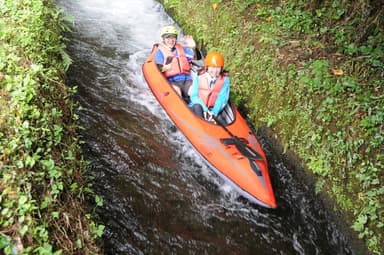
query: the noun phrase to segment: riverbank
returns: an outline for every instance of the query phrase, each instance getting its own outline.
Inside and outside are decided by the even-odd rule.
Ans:
[[[226,60],[226,68],[230,71],[232,79],[232,99],[246,111],[249,120],[259,127],[266,126],[273,130],[275,138],[280,141],[284,152],[296,155],[303,167],[314,176],[319,197],[327,197],[327,203],[336,214],[342,215],[357,237],[362,238],[372,254],[383,254],[384,190],[383,181],[384,161],[383,144],[384,102],[383,91],[384,65],[383,7],[379,4],[366,1],[353,3],[324,3],[317,1],[302,3],[291,1],[272,4],[266,1],[217,1],[195,0],[190,1],[168,0],[162,2],[167,10],[182,26],[185,33],[192,34],[201,47],[222,52]]]
[[[72,61],[65,51],[65,38],[61,35],[68,30],[64,13],[56,8],[54,1],[45,1],[41,0],[29,1],[16,0],[18,1],[0,1],[0,170],[0,200],[1,206],[0,223],[0,253],[9,254],[100,254],[100,245],[96,242],[103,232],[103,226],[97,224],[91,216],[94,196],[86,176],[87,163],[83,160],[76,122],[75,105],[71,98],[76,89],[64,85],[65,72]]]

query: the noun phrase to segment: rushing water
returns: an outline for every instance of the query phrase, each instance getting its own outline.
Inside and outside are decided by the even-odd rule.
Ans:
[[[104,205],[97,211],[106,228],[103,240],[106,254],[301,254],[357,254],[332,218],[313,194],[313,188],[294,176],[291,169],[287,168],[268,146],[261,136],[260,139],[266,150],[279,209],[269,210],[249,203],[211,171],[183,136],[170,121],[151,93],[141,73],[141,66],[150,52],[153,43],[158,42],[160,37],[159,32],[162,26],[173,22],[158,2],[151,0],[61,0],[57,3],[75,18],[74,31],[70,36],[69,50],[74,62],[68,74],[69,83],[78,86],[78,94],[76,98],[81,104],[80,118],[84,131],[82,132],[86,157],[91,163],[91,174],[94,178],[94,190],[104,201]]]

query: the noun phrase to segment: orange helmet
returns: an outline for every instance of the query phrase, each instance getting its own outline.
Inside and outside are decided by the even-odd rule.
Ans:
[[[211,66],[222,67],[224,66],[224,57],[218,52],[209,52],[206,57],[205,60],[205,67]]]

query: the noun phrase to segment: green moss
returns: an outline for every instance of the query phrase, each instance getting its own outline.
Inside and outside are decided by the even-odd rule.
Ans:
[[[85,175],[86,164],[81,155],[73,110],[75,106],[70,97],[74,91],[63,83],[64,74],[71,60],[65,52],[64,39],[60,33],[67,30],[62,12],[56,9],[53,1],[19,1],[0,1],[0,111],[0,201],[1,205],[0,224],[0,249],[2,254],[99,254],[99,248],[96,244],[96,239],[100,234],[99,227],[87,216],[84,195],[91,195]],[[80,241],[83,246],[75,246]]]

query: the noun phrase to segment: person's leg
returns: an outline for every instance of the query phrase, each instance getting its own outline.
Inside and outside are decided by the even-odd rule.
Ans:
[[[192,86],[192,82],[191,80],[187,80],[185,81],[184,81],[182,86],[179,88],[181,88],[182,96],[185,102],[188,104],[190,103],[190,99],[189,95],[190,95],[189,91],[191,86]]]
[[[176,87],[177,85],[181,91],[181,94],[183,98],[188,98],[189,96],[189,88],[191,87],[192,83],[192,81],[190,80],[182,80],[184,81],[179,81],[175,83]]]
[[[186,80],[184,84],[184,89],[183,87],[184,95],[184,96],[189,98],[190,94],[190,92],[192,85],[192,80]]]
[[[199,104],[194,104],[191,108],[192,112],[195,112],[193,113],[200,117],[203,118],[203,110],[201,105]]]
[[[180,96],[182,95],[182,93],[179,83],[172,83],[172,85],[177,94]]]

